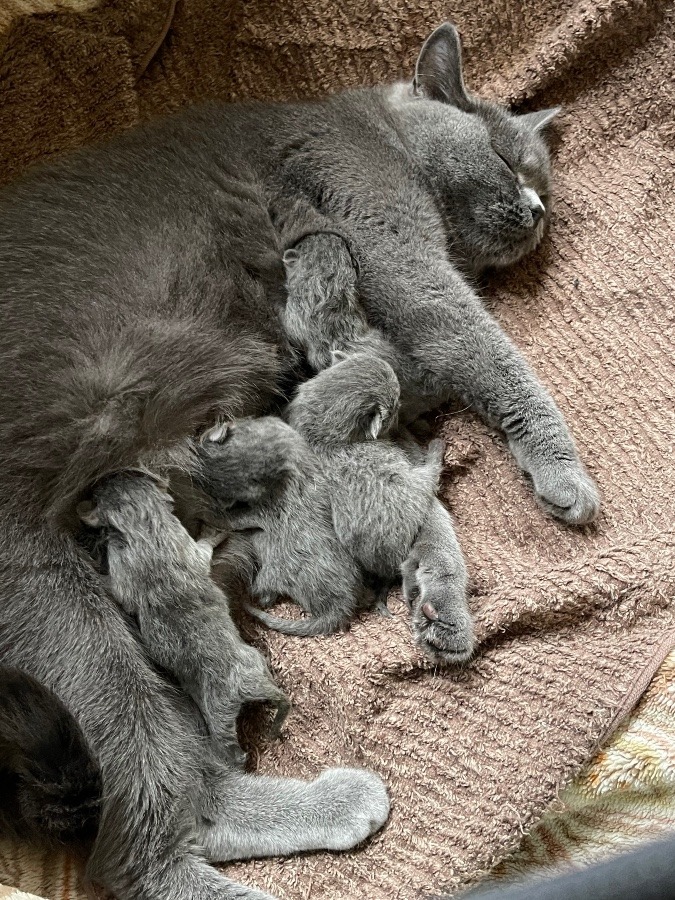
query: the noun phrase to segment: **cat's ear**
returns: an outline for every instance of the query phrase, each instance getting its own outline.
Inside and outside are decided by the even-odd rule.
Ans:
[[[462,58],[460,38],[456,29],[451,23],[444,23],[435,30],[425,42],[417,60],[413,82],[413,91],[417,95],[449,104],[466,111],[473,109],[473,104],[465,88],[462,72]]]
[[[546,109],[520,115],[517,118],[518,124],[536,132],[543,131],[550,123],[562,110],[560,106],[552,108]]]
[[[348,354],[342,351],[338,350],[330,350],[331,361],[331,365],[334,365],[340,362],[344,361],[348,359]]]
[[[90,501],[82,501],[77,505],[76,510],[79,517],[85,524],[95,528],[101,526],[101,521],[97,507]]]

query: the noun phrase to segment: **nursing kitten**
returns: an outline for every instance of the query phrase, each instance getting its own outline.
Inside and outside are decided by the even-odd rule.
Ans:
[[[247,532],[257,563],[251,589],[253,595],[263,607],[271,605],[282,597],[290,597],[309,615],[302,620],[281,619],[250,607],[252,615],[286,634],[308,636],[330,633],[346,626],[364,600],[364,586],[359,566],[338,541],[333,528],[329,488],[313,451],[294,429],[276,417],[263,417],[218,427],[207,434],[200,449],[200,470],[193,476],[200,489],[212,499],[212,513],[233,530]]]
[[[455,538],[450,517],[436,498],[443,459],[443,442],[434,440],[421,461],[413,463],[405,449],[388,437],[396,423],[399,403],[399,383],[389,363],[364,352],[349,356],[334,351],[334,364],[300,386],[287,410],[288,422],[305,438],[319,458],[330,490],[335,531],[340,542],[367,573],[377,577],[388,587],[403,580],[404,595],[413,610],[413,631],[420,645],[433,658],[446,662],[463,662],[470,656],[473,646],[471,619],[466,602],[466,573],[463,557]]]
[[[99,822],[102,788],[100,769],[77,723],[58,698],[25,672],[0,665],[0,829],[34,841],[49,841],[60,845],[66,842],[90,842],[95,837]]]
[[[291,345],[302,353],[315,373],[331,365],[333,351],[354,352],[368,352],[380,356],[395,365],[395,350],[378,330],[369,325],[359,297],[357,265],[350,252],[344,236],[335,231],[334,227],[305,201],[297,202],[279,224],[282,246],[286,247],[283,258],[286,275],[287,298],[283,310],[281,320]]]
[[[291,708],[287,696],[277,687],[260,652],[244,642],[230,616],[227,598],[210,577],[213,548],[223,537],[214,532],[195,542],[172,511],[171,497],[153,476],[129,471],[103,480],[93,490],[93,503],[82,503],[79,510],[82,520],[91,527],[103,529],[110,591],[125,612],[136,620],[147,655],[174,676],[200,709],[217,753],[234,765],[242,765],[246,757],[237,740],[236,722],[243,703],[258,701],[272,702],[277,710],[271,731],[276,735]]]

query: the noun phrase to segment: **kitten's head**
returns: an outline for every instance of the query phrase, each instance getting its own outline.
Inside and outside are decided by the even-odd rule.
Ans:
[[[545,128],[559,110],[553,109],[515,116],[498,105],[482,100],[466,91],[462,74],[461,44],[456,29],[447,22],[434,31],[421,50],[412,84],[394,86],[389,93],[390,101],[399,114],[413,154],[420,161],[449,228],[451,243],[474,270],[511,264],[535,248],[543,235],[550,208],[550,159],[544,136]]]
[[[341,352],[332,351],[333,364],[300,386],[288,409],[288,421],[312,444],[344,444],[376,439],[387,434],[396,421],[400,398],[400,386],[393,368],[383,359],[367,353],[356,353],[349,356]]]
[[[277,417],[267,417],[243,419],[217,426],[204,435],[199,448],[200,466],[194,477],[198,485],[211,499],[215,511],[226,511],[237,504],[256,505],[266,500],[284,487],[288,479],[301,471],[302,459],[307,450],[303,440],[291,427]]]

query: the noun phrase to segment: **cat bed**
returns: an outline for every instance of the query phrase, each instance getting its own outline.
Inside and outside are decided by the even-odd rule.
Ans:
[[[628,714],[675,643],[671,605],[675,593],[674,334],[673,208],[675,97],[661,86],[673,82],[672,11],[658,0],[627,4],[621,0],[550,0],[517,8],[503,0],[477,0],[476,4],[347,0],[338,5],[316,0],[185,0],[180,4],[150,0],[109,0],[97,8],[26,15],[23,2],[0,39],[0,178],[8,182],[30,163],[204,98],[290,98],[408,75],[422,40],[443,18],[454,18],[463,36],[468,86],[523,110],[563,104],[554,146],[555,206],[551,230],[536,254],[511,271],[494,275],[484,286],[486,301],[550,388],[573,430],[584,459],[603,491],[603,514],[594,526],[572,531],[544,516],[500,438],[464,409],[445,408],[432,422],[448,441],[443,491],[470,567],[479,646],[475,662],[457,673],[436,669],[421,658],[411,642],[403,604],[391,599],[392,620],[366,616],[345,634],[307,641],[264,633],[258,637],[295,706],[281,742],[258,747],[254,762],[259,771],[310,776],[329,765],[367,765],[379,771],[391,788],[392,818],[383,832],[357,852],[260,861],[228,867],[231,876],[284,898],[408,898],[469,883],[506,855],[598,745]]]

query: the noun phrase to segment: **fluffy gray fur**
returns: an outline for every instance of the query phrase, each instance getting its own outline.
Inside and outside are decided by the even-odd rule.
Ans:
[[[202,490],[213,499],[212,511],[223,516],[226,524],[235,531],[247,531],[256,559],[256,569],[250,590],[262,606],[269,606],[285,595],[297,602],[310,617],[291,621],[249,606],[250,613],[269,626],[287,634],[308,636],[333,632],[347,625],[364,598],[364,587],[359,566],[338,540],[333,528],[329,489],[316,456],[302,437],[286,423],[274,417],[243,420],[214,429],[203,440],[201,470],[195,477]]]
[[[405,421],[455,395],[504,432],[517,462],[531,476],[537,497],[547,510],[571,525],[591,521],[599,511],[599,493],[584,468],[560,411],[517,349],[482,304],[472,285],[473,277],[488,267],[512,264],[538,245],[550,213],[550,163],[543,132],[557,109],[517,116],[467,93],[462,77],[460,43],[454,27],[445,24],[435,31],[421,50],[413,83],[339,95],[319,105],[303,107],[287,117],[272,109],[273,126],[265,116],[258,117],[259,158],[256,163],[284,199],[301,194],[324,218],[337,233],[307,237],[287,261],[293,304],[283,320],[293,341],[304,331],[309,359],[326,364],[325,342],[352,344],[354,324],[363,337],[354,295],[356,289],[368,324],[394,348],[393,363],[401,383]],[[345,333],[336,335],[334,308],[349,309]],[[356,273],[350,257],[358,259],[358,283]]]
[[[57,696],[77,722],[100,767],[103,786],[99,829],[88,864],[88,877],[122,900],[261,900],[261,893],[231,882],[208,861],[351,847],[383,825],[390,805],[382,780],[370,771],[334,770],[310,782],[253,776],[220,768],[208,747],[192,704],[150,665],[124,614],[75,538],[76,504],[98,479],[124,468],[190,465],[189,442],[220,417],[254,415],[269,407],[292,358],[280,323],[285,281],[279,245],[266,205],[264,185],[241,157],[239,133],[197,128],[189,115],[127,132],[115,140],[32,170],[0,194],[0,260],[3,318],[0,345],[0,663],[26,671]]]
[[[344,237],[331,229],[330,223],[305,201],[298,201],[284,221],[281,230],[283,244],[293,243],[283,254],[288,295],[282,314],[282,324],[292,345],[303,354],[312,369],[317,372],[331,365],[331,353],[335,350],[346,352],[370,352],[394,363],[395,351],[379,330],[369,325],[358,294],[358,277],[356,265]]]
[[[0,633],[1,661],[26,671],[55,693],[75,718],[102,768],[104,803],[88,874],[121,899],[208,900],[261,896],[231,883],[207,864],[201,846],[211,859],[353,846],[382,824],[389,810],[386,790],[373,773],[337,770],[308,784],[236,774],[212,775],[198,725],[185,700],[150,668],[118,607],[72,536],[77,501],[96,479],[123,468],[185,458],[185,443],[221,416],[249,416],[267,408],[291,357],[281,323],[284,274],[267,198],[286,208],[303,198],[343,235],[359,267],[358,291],[367,319],[397,350],[402,391],[428,405],[454,393],[503,430],[518,461],[531,476],[540,502],[566,522],[587,522],[598,512],[598,498],[559,411],[516,349],[483,307],[466,277],[488,265],[513,263],[537,244],[549,214],[548,157],[542,131],[552,112],[513,116],[466,93],[461,76],[459,45],[451,26],[444,26],[426,42],[413,84],[347,92],[317,103],[204,107],[127,132],[114,140],[29,172],[0,196],[0,263],[4,320],[0,335]],[[524,186],[536,192],[547,212],[535,226],[533,213],[539,208]]]
[[[473,646],[471,619],[466,602],[466,572],[463,557],[455,538],[450,518],[436,498],[443,457],[443,442],[434,440],[422,457],[412,462],[410,453],[387,437],[398,419],[399,384],[393,369],[386,361],[363,352],[348,356],[334,351],[334,364],[300,386],[288,409],[288,421],[306,439],[319,458],[330,489],[334,527],[339,540],[366,572],[384,580],[385,587],[398,582],[405,571],[404,594],[413,609],[413,630],[416,640],[432,658],[445,662],[463,662],[470,656]]]
[[[223,537],[212,530],[195,542],[173,513],[171,497],[153,477],[140,473],[122,473],[99,482],[93,493],[93,504],[80,504],[80,513],[84,523],[103,530],[110,591],[126,613],[134,618],[149,657],[173,675],[200,709],[217,753],[235,765],[243,765],[245,757],[237,738],[236,723],[242,704],[265,700],[275,705],[277,712],[271,731],[276,736],[291,707],[286,695],[277,687],[260,652],[243,641],[231,617],[226,596],[210,577],[213,548]]]

